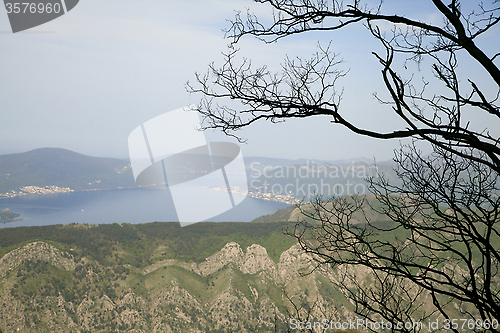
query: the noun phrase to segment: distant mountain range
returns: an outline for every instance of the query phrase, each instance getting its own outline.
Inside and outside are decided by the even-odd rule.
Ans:
[[[285,166],[297,165],[309,163],[321,164],[325,163],[332,164],[347,164],[356,162],[373,163],[373,160],[363,157],[351,159],[332,160],[310,159],[303,159],[305,158],[297,159],[291,159],[277,158],[265,157],[251,156],[249,157],[245,157],[245,164],[250,164],[254,162],[262,163],[266,165]]]
[[[135,187],[135,184],[129,162],[120,159],[93,157],[80,154],[72,151],[59,148],[41,148],[23,153],[0,155],[0,193],[16,190],[24,186],[35,186],[42,187],[49,186],[68,187],[74,190],[99,189],[106,189],[122,187]]]
[[[318,195],[327,198],[352,194],[369,194],[367,178],[372,177],[376,180],[379,176],[383,176],[393,184],[399,184],[400,182],[393,169],[393,164],[388,161],[374,164],[366,159],[361,158],[356,160],[346,161],[342,160],[334,161],[310,160],[306,159],[292,160],[253,157],[245,159],[250,195],[254,197],[291,203],[295,200],[309,200]]]
[[[50,191],[105,189],[127,188],[136,187],[130,163],[126,159],[94,157],[59,148],[42,148],[22,153],[0,155],[0,194],[18,192],[31,193],[52,193]],[[285,159],[284,158],[255,157],[245,157],[245,164],[248,176],[250,195],[255,197],[288,202],[293,198],[301,200],[315,194],[324,194],[328,196],[337,193],[342,195],[360,192],[365,193],[365,178],[374,175],[377,170],[391,178],[392,167],[388,161],[377,163],[377,169],[373,168],[373,161],[366,158],[359,158],[348,160],[337,160]],[[25,187],[39,187],[34,189],[22,189]]]

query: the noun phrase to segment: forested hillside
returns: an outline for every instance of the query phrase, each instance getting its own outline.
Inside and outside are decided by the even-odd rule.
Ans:
[[[297,304],[316,304],[338,318],[346,318],[352,309],[342,294],[333,288],[331,272],[318,272],[305,276],[300,274],[313,270],[308,257],[299,251],[293,238],[282,234],[288,223],[250,224],[240,223],[200,223],[181,229],[177,223],[153,223],[137,225],[74,225],[3,229],[0,235],[0,327],[3,331],[44,332],[272,332],[279,326],[281,331],[286,330],[286,320],[294,308],[286,296],[291,296]]]

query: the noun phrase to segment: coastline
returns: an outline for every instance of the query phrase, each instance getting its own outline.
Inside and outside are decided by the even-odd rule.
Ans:
[[[24,219],[16,219],[21,215],[18,213],[11,212],[9,208],[6,208],[2,211],[0,211],[0,223],[7,223],[19,221],[21,221]]]
[[[10,198],[29,195],[40,195],[62,193],[92,191],[110,190],[125,189],[136,188],[134,187],[128,187],[106,188],[82,189],[75,190],[68,187],[60,187],[53,185],[49,186],[42,187],[36,186],[23,186],[16,190],[12,190],[11,192],[0,193],[0,200],[4,198]]]
[[[0,221],[0,223],[4,223],[2,224],[8,223],[20,221],[22,221],[25,219],[13,219],[15,220],[4,221]]]
[[[11,198],[30,195],[40,195],[60,193],[80,192],[91,191],[96,191],[115,190],[137,188],[135,187],[98,188],[88,189],[81,189],[75,190],[68,187],[61,187],[53,185],[49,185],[44,187],[34,186],[25,186],[21,187],[16,190],[11,190],[10,192],[0,193],[0,200],[6,198]],[[289,195],[277,195],[273,193],[262,193],[258,190],[256,191],[251,189],[247,191],[247,196],[258,199],[289,204],[295,204],[301,200]],[[226,189],[215,187],[210,188],[216,191],[227,191]]]

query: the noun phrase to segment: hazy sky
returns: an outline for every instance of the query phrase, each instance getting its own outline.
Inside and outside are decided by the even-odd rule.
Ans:
[[[60,147],[95,156],[128,157],[127,138],[131,131],[144,122],[167,111],[198,102],[201,96],[187,94],[185,87],[187,81],[194,82],[194,72],[205,72],[209,63],[222,64],[221,52],[227,51],[228,41],[221,30],[228,27],[227,19],[232,18],[235,10],[250,7],[255,14],[263,17],[272,13],[267,6],[254,4],[249,0],[80,0],[79,4],[67,14],[51,22],[17,34],[12,34],[5,10],[0,10],[0,153],[20,152],[42,147]],[[277,70],[285,55],[308,57],[317,50],[318,40],[325,46],[331,40],[331,48],[346,60],[342,68],[351,70],[338,89],[345,88],[341,107],[345,115],[367,128],[388,130],[397,129],[400,123],[387,106],[381,106],[373,98],[373,92],[384,93],[379,64],[370,52],[384,52],[363,26],[357,25],[340,32],[310,34],[282,40],[278,44],[266,45],[248,36],[240,43],[241,53],[258,65],[265,65]],[[393,149],[399,146],[399,141],[384,141],[361,137],[329,122],[329,117],[290,121],[276,125],[261,123],[239,133],[249,141],[242,147],[244,156],[262,156],[288,158],[333,159],[348,159],[362,156],[382,160],[391,158]],[[385,1],[387,11],[404,10],[416,18],[439,23],[443,19],[421,0],[397,1]],[[498,45],[500,34],[498,27],[484,36],[481,42],[491,56],[490,47]],[[475,76],[479,82],[487,82],[472,64],[465,63],[461,70]],[[207,138],[222,139],[218,133],[207,133]],[[488,119],[478,118],[479,124],[488,125]],[[408,77],[413,67],[409,66]],[[419,74],[431,75],[424,71]]]

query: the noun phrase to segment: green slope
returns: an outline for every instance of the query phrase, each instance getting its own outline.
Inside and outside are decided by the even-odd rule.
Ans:
[[[335,306],[341,314],[350,305],[341,294],[335,292],[325,279],[317,280],[316,275],[303,278],[299,276],[284,282],[279,277],[292,272],[276,264],[279,257],[295,243],[294,239],[282,234],[287,223],[253,224],[245,223],[201,223],[182,228],[176,223],[150,223],[141,225],[115,224],[94,226],[76,225],[2,229],[0,239],[0,329],[7,331],[40,332],[205,332],[209,333],[228,332],[273,332],[276,324],[281,332],[286,327],[284,314],[290,309],[283,288],[292,296],[312,304],[320,292],[328,297],[328,308]],[[259,259],[265,262],[271,257],[275,263],[270,265],[282,271],[275,277],[267,268],[250,273],[254,254],[246,254],[247,246],[258,244],[264,247],[268,254]],[[244,269],[224,255],[211,263],[204,260],[214,254],[220,255],[227,244],[236,241],[243,251],[238,260],[248,255],[249,265]],[[217,260],[224,260],[219,266]]]
[[[75,190],[101,188],[131,187],[136,185],[128,162],[119,159],[92,157],[76,153],[68,150],[57,148],[42,148],[23,153],[0,155],[0,194],[11,190],[15,190],[23,186],[46,186],[55,185],[61,187],[68,187]]]

